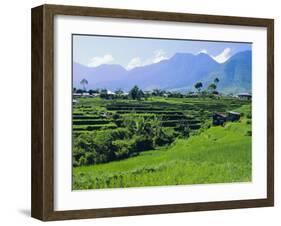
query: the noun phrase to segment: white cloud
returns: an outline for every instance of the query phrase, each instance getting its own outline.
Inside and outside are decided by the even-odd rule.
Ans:
[[[163,60],[165,60],[169,58],[167,57],[165,52],[162,50],[157,50],[155,51],[154,52],[154,58],[152,60],[153,63],[157,63]]]
[[[231,49],[229,48],[225,48],[221,53],[216,56],[212,56],[214,60],[215,60],[219,63],[222,63],[228,60],[231,56]]]
[[[229,48],[225,48],[222,52],[215,56],[212,55],[208,53],[209,52],[205,49],[202,50],[197,53],[198,54],[202,53],[207,54],[211,57],[216,61],[219,63],[223,63],[228,60],[231,56],[231,49]]]
[[[129,70],[133,69],[133,68],[142,66],[142,63],[140,58],[138,57],[134,57],[136,58],[132,58],[128,64],[126,68]]]
[[[93,57],[88,64],[88,67],[96,67],[100,65],[109,63],[113,61],[114,61],[114,59],[112,55],[111,54],[107,54],[101,57]]]
[[[204,49],[200,51],[196,54],[205,53],[203,54],[208,54],[207,50],[205,49]]]
[[[160,61],[168,59],[167,55],[166,54],[163,50],[159,49],[161,50],[156,50],[153,52],[153,56],[150,58],[143,60],[139,57],[135,57],[130,60],[126,68],[128,69],[126,70],[130,70],[136,67],[140,67],[143,66],[160,62]]]

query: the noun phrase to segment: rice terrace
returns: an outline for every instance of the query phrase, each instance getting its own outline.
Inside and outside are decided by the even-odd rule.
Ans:
[[[73,74],[73,110],[72,123],[73,149],[72,154],[73,176],[72,186],[74,190],[91,189],[178,185],[243,182],[250,182],[252,173],[252,157],[251,72],[251,45],[242,43],[210,43],[210,50],[214,45],[219,52],[231,49],[236,51],[223,59],[214,58],[214,54],[192,50],[183,53],[176,50],[170,54],[159,51],[154,55],[156,60],[150,59],[150,63],[130,63],[114,62],[115,58],[104,55],[103,61],[95,56],[87,67],[77,61],[83,58],[81,52],[86,51],[82,46],[84,36],[78,36],[74,41],[74,50]],[[94,48],[100,40],[110,47],[111,41],[116,47],[120,41],[112,37],[94,37],[90,38]],[[200,50],[202,45],[207,49],[207,44],[201,41],[196,44]],[[168,45],[162,43],[161,49],[169,50]],[[187,41],[181,41],[183,48],[188,45]],[[160,40],[170,44],[171,40]],[[144,40],[154,42],[161,42],[157,40]],[[141,43],[142,38],[135,41]]]

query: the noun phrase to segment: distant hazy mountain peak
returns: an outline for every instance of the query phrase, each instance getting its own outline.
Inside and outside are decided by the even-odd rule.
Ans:
[[[80,82],[83,78],[88,79],[88,84],[87,88],[95,89],[96,88],[106,88],[110,90],[115,90],[120,88],[126,91],[130,90],[134,85],[137,85],[144,90],[149,90],[153,88],[157,88],[169,90],[177,90],[183,92],[194,90],[194,84],[199,81],[203,81],[205,89],[217,76],[219,78],[218,91],[226,92],[224,93],[251,92],[252,70],[252,59],[251,50],[248,51],[238,52],[223,63],[219,63],[211,56],[203,52],[196,54],[178,52],[170,58],[156,63],[134,68],[128,71],[120,65],[116,64],[103,64],[94,68],[90,68],[77,63],[73,63],[73,79],[74,87],[78,88],[81,87]]]
[[[91,68],[114,68],[126,71],[128,70],[119,64],[103,64],[101,65],[100,65],[96,67],[88,67]]]
[[[196,55],[194,55],[190,53],[184,53],[180,52],[175,54],[169,59],[172,60],[176,60],[190,58],[194,57]]]

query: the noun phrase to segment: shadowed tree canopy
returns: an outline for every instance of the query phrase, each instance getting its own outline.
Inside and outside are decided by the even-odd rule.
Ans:
[[[199,92],[200,92],[203,86],[202,82],[197,82],[194,86],[198,91]]]
[[[144,94],[142,90],[140,89],[139,88],[139,87],[135,85],[129,92],[129,96],[130,98],[136,100],[136,99],[140,100],[143,96],[144,98]]]
[[[217,84],[219,83],[219,79],[217,77],[214,79],[214,83]]]
[[[122,89],[120,89],[120,88],[116,90],[115,93],[115,94],[120,95],[122,95],[124,93]]]

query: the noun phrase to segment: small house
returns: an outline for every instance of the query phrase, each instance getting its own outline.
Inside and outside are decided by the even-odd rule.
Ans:
[[[192,97],[196,98],[199,97],[199,93],[191,92],[189,92],[186,96],[190,98],[194,98]]]
[[[130,94],[128,92],[124,92],[120,95],[124,96],[128,96]]]
[[[115,92],[113,92],[109,90],[107,90],[107,94],[110,95],[115,95]]]
[[[240,113],[232,111],[228,111],[227,114],[226,114],[219,112],[215,112],[213,115],[213,125],[223,125],[228,121],[232,122],[237,121],[240,119]]]
[[[82,95],[82,93],[73,93],[73,97],[81,97]]]
[[[228,111],[227,114],[227,121],[232,121],[230,122],[238,121],[240,118],[240,113],[232,111]]]
[[[152,95],[153,92],[149,90],[145,90],[147,91],[144,91],[144,93],[147,97],[148,96]]]
[[[219,112],[215,112],[213,115],[213,125],[223,125],[227,120],[227,116],[224,114]]]
[[[241,100],[251,100],[252,99],[252,95],[248,93],[241,93],[236,96]]]
[[[92,93],[91,96],[93,97],[97,97],[101,95],[98,93]]]

